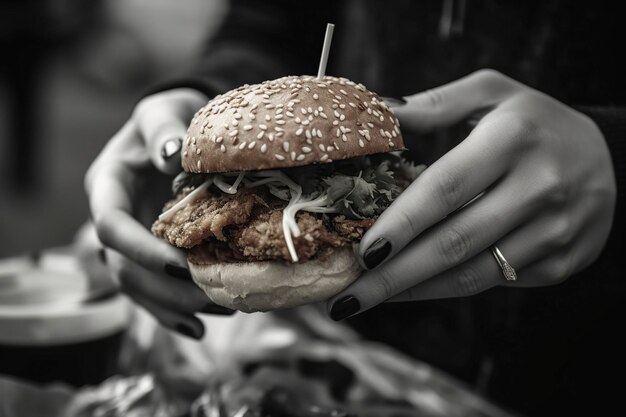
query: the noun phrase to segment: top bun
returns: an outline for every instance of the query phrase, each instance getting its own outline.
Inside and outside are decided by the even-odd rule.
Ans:
[[[185,171],[199,173],[211,173],[275,169],[329,162],[355,157],[405,149],[398,120],[387,105],[378,95],[347,79],[328,76],[318,79],[313,76],[289,76],[253,85],[245,85],[215,97],[196,113],[189,127],[182,154],[182,166]]]

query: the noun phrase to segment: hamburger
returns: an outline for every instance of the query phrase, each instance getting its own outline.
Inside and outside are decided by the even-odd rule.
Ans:
[[[187,251],[188,264],[194,281],[213,302],[228,308],[249,312],[286,308],[328,299],[353,282],[362,270],[352,250],[376,219],[423,169],[403,159],[400,154],[405,148],[398,120],[385,102],[361,84],[337,77],[289,76],[253,85],[245,85],[213,98],[193,116],[181,152],[183,171],[173,180],[174,199],[165,204],[163,212],[152,226],[153,234]]]

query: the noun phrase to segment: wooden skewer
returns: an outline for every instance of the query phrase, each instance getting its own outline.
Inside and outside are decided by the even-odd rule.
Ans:
[[[325,74],[331,43],[332,38],[335,24],[329,23],[327,25],[324,41],[317,77],[319,79],[323,78]]]

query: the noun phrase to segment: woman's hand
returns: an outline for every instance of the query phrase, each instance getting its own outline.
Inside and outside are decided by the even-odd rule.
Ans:
[[[85,179],[85,186],[89,199],[92,217],[100,240],[106,247],[107,263],[116,280],[127,294],[153,314],[163,325],[192,337],[201,338],[204,332],[202,322],[194,316],[195,312],[224,314],[232,312],[212,304],[202,290],[191,281],[184,253],[152,235],[143,224],[149,225],[157,216],[171,189],[171,175],[180,172],[180,149],[189,122],[195,112],[207,102],[207,97],[197,91],[189,89],[176,89],[156,94],[143,99],[136,107],[130,119],[108,143],[88,170]],[[141,223],[142,215],[146,220]]]
[[[481,70],[453,83],[409,97],[406,105],[395,109],[405,131],[422,132],[448,127],[471,117],[478,117],[479,121],[468,137],[429,167],[381,216],[360,242],[360,254],[369,271],[329,302],[331,317],[338,320],[370,308],[386,300],[395,301],[421,300],[472,295],[498,285],[528,287],[556,284],[590,264],[600,253],[611,229],[616,191],[610,155],[601,132],[588,117],[545,95],[492,70]],[[517,281],[506,281],[490,249],[495,244],[518,274]]]

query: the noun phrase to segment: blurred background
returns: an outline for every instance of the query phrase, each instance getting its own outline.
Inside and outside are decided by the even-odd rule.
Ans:
[[[78,229],[88,218],[87,202],[82,183],[85,171],[106,142],[127,119],[134,105],[148,87],[161,79],[185,72],[192,65],[197,49],[217,29],[228,7],[227,0],[114,0],[85,2],[80,0],[3,0],[0,8],[0,258],[70,243]]]

